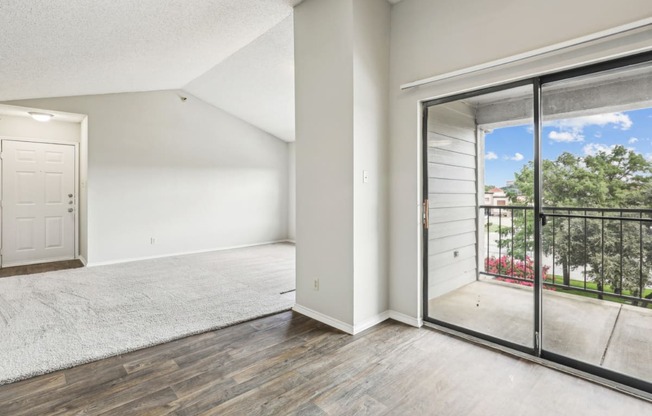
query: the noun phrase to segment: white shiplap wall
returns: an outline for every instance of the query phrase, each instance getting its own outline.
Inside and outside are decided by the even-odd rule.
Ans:
[[[428,195],[430,206],[429,216],[430,220],[428,248],[428,298],[432,299],[474,281],[477,275],[477,217],[478,213],[477,172],[477,139],[474,109],[460,101],[436,106],[429,108],[428,135]]]

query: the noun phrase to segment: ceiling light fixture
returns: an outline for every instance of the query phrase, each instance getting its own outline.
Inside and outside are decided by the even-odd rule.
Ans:
[[[36,112],[29,112],[29,115],[35,120],[41,122],[47,122],[51,120],[54,116],[52,114]]]

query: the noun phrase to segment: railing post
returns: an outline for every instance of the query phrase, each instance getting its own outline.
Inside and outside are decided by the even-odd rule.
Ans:
[[[584,277],[584,288],[586,291],[587,285],[587,270],[588,254],[587,233],[587,212],[585,209],[584,214],[585,215],[584,222]]]
[[[643,216],[642,210],[639,214],[640,221],[639,222],[639,298],[643,299],[644,288],[643,273],[643,220],[642,222]],[[647,306],[644,302],[641,306]]]
[[[623,294],[623,264],[624,260],[623,255],[624,244],[623,235],[623,211],[620,211],[620,267],[620,280],[618,290],[618,294],[621,295]]]
[[[514,231],[514,211],[516,211],[512,208],[510,209],[511,213],[511,252],[510,250],[511,256],[511,271],[512,277],[514,274],[514,240],[515,236]]]
[[[602,211],[601,214],[602,218],[601,223],[601,273],[600,290],[602,293],[599,298],[602,299],[604,295],[604,282],[605,276],[604,269],[605,235],[605,211]]]
[[[555,219],[556,219],[553,215],[552,220],[552,257],[553,261],[552,268],[552,282],[554,286],[555,284],[555,265],[556,261],[555,252],[555,240],[556,228]]]
[[[487,255],[485,261],[485,268],[486,270],[486,265],[488,262],[490,258],[490,212],[491,212],[489,208],[486,209],[487,223],[486,231],[487,233]]]
[[[499,255],[498,256],[499,262],[501,261],[502,255],[502,208],[499,208],[499,212],[498,210],[499,215],[498,234],[499,239],[498,242]]]

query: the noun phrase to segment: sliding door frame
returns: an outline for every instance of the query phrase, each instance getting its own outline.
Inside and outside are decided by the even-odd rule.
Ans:
[[[533,343],[534,348],[529,347],[492,336],[429,317],[428,294],[429,281],[428,270],[428,245],[429,241],[428,216],[428,162],[428,124],[429,108],[434,106],[510,89],[528,86],[536,87],[533,79],[526,79],[499,85],[454,95],[427,101],[422,103],[423,107],[422,132],[422,210],[423,214],[422,221],[422,251],[423,269],[422,273],[423,279],[423,320],[452,330],[460,332],[518,351],[536,356],[536,343]],[[480,227],[480,222],[478,217],[476,224]],[[476,168],[477,162],[478,155],[476,155]]]
[[[551,83],[652,61],[652,52],[642,53],[573,69],[546,74],[516,81],[426,101],[422,102],[422,236],[422,272],[423,320],[427,322],[517,351],[525,353],[602,378],[604,383],[616,388],[622,385],[652,394],[652,383],[621,373],[577,360],[546,350],[543,342],[542,275],[542,230],[544,218],[542,195],[543,179],[541,145],[542,123],[541,92],[544,85]],[[428,175],[428,122],[429,108],[438,105],[514,88],[521,87],[532,84],[533,90],[534,148],[534,213],[536,219],[534,223],[534,249],[535,253],[533,346],[532,348],[442,321],[430,317],[428,309],[428,289],[429,285],[428,266],[428,242],[429,238],[428,209],[429,180]],[[476,224],[481,227],[479,217]],[[478,159],[481,155],[476,155],[476,165]]]

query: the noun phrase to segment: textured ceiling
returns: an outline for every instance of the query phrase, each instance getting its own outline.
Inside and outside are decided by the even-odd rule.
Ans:
[[[291,14],[296,0],[120,0],[103,1],[71,0],[0,0],[0,101],[21,99],[181,88],[257,38]]]
[[[174,89],[183,89],[197,97],[238,117],[286,141],[294,141],[294,67],[292,10],[302,0],[113,0],[105,2],[82,0],[0,0],[0,101],[53,97]],[[387,0],[394,5],[401,0]]]
[[[199,98],[236,116],[286,141],[294,141],[294,79],[293,20],[290,16],[266,33],[203,75],[188,84],[184,89]]]

